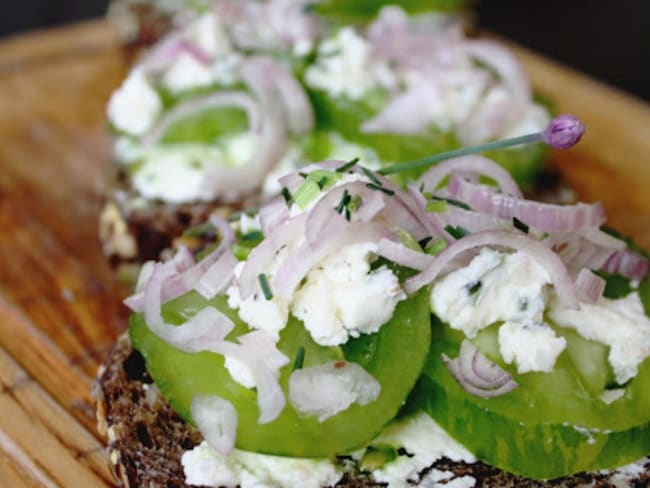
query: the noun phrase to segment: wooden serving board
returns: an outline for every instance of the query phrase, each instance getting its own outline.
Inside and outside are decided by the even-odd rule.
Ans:
[[[106,23],[98,21],[58,30],[31,34],[0,42],[0,487],[91,487],[112,485],[101,438],[96,433],[91,391],[98,365],[126,324],[126,311],[120,302],[127,292],[115,280],[101,252],[97,234],[97,224],[109,161],[104,111],[110,92],[120,83],[127,69],[114,33]],[[602,200],[613,225],[650,249],[650,107],[579,74],[515,47],[539,89],[555,100],[561,110],[579,115],[589,128],[583,143],[573,150],[554,155],[554,162],[583,201]]]

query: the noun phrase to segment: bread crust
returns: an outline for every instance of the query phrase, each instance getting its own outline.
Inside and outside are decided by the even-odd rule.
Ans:
[[[201,434],[182,420],[159,393],[147,371],[142,356],[134,350],[126,332],[119,339],[100,369],[94,393],[97,403],[98,431],[107,438],[110,466],[120,486],[149,488],[154,487],[187,488],[180,459],[184,452],[198,445],[202,440]],[[419,473],[419,480],[408,483],[414,486],[433,486],[426,482],[427,474],[435,470],[453,473],[446,483],[465,476],[471,476],[476,479],[475,488],[515,487],[530,488],[562,487],[567,488],[590,487],[620,487],[647,488],[650,484],[650,456],[645,461],[645,471],[635,478],[616,478],[617,471],[592,473],[582,473],[549,481],[536,481],[516,476],[480,462],[472,463],[459,462],[444,458],[436,460],[433,464]],[[387,485],[376,482],[354,468],[351,463],[344,463],[350,465],[349,470],[335,486],[343,488],[373,488]]]

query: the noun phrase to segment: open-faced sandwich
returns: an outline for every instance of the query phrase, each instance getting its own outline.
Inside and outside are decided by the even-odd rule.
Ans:
[[[648,486],[650,442],[650,284],[647,255],[605,229],[604,209],[596,202],[562,206],[525,200],[509,172],[487,158],[469,155],[436,164],[405,190],[357,161],[314,163],[281,178],[282,196],[231,223],[214,215],[208,220],[217,241],[197,256],[183,248],[167,263],[151,262],[143,267],[136,293],[125,301],[133,311],[128,336],[124,336],[101,370],[97,389],[100,426],[108,434],[111,463],[125,486],[302,487],[349,486]],[[555,146],[570,146],[581,133],[577,120],[561,116],[540,137]]]
[[[426,2],[402,2],[403,6],[359,3],[355,9],[344,2],[326,2],[307,9],[305,1],[293,0],[244,1],[219,0],[197,4],[190,19],[168,33],[140,59],[108,104],[108,117],[114,137],[115,183],[102,218],[101,235],[105,251],[118,264],[156,259],[190,228],[205,220],[215,209],[229,210],[255,204],[279,193],[276,178],[312,161],[361,157],[370,168],[420,158],[439,151],[544,129],[549,120],[548,110],[534,101],[528,81],[512,54],[492,41],[466,39],[458,16],[422,11]],[[543,165],[543,144],[491,152],[522,184],[530,184]],[[417,178],[417,171],[399,174],[401,183]]]

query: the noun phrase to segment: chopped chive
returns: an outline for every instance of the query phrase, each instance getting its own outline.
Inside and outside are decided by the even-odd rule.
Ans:
[[[430,255],[436,256],[442,252],[447,246],[447,244],[445,240],[441,238],[438,238],[429,243],[425,248],[425,252]]]
[[[456,199],[450,198],[444,198],[431,195],[433,196],[429,197],[434,200],[441,201],[443,201],[451,205],[468,210],[472,210],[470,206],[464,202]]]
[[[376,184],[372,183],[367,183],[366,186],[367,187],[374,190],[378,190],[383,192],[384,193],[389,196],[393,196],[395,192],[394,191]]]
[[[358,157],[357,157],[344,164],[336,169],[336,172],[340,173],[348,171],[350,169],[358,163],[359,159]]]
[[[427,203],[425,208],[427,212],[446,212],[448,209],[448,205],[446,201],[442,200],[434,200],[427,202]]]
[[[290,206],[293,201],[293,198],[289,190],[285,187],[283,187],[281,193],[284,199],[287,206]]]
[[[343,193],[340,201],[336,209],[339,214],[341,214],[346,206],[349,204],[351,197],[347,189],[345,189]]]
[[[329,180],[327,176],[322,176],[318,182],[317,183],[318,187],[322,190],[328,182]]]
[[[428,244],[431,242],[432,238],[432,236],[428,236],[418,241],[419,246],[423,249],[426,249]]]
[[[346,206],[344,210],[345,216],[345,217],[349,222],[351,219],[351,213],[349,207]]]
[[[482,285],[482,282],[480,281],[475,282],[477,283],[473,283],[470,287],[468,284],[468,294],[471,296],[475,295],[478,292]]]
[[[444,229],[453,237],[456,239],[461,239],[471,233],[466,229],[461,226],[457,226],[455,227],[450,225],[446,225]]]
[[[526,234],[528,234],[529,230],[529,226],[520,220],[516,217],[513,217],[512,221],[514,227]]]
[[[259,212],[259,207],[251,207],[246,209],[245,209],[231,213],[226,219],[230,222],[234,222],[240,219],[242,215],[246,215],[251,216]]]
[[[378,186],[382,186],[382,184],[380,181],[372,171],[367,168],[363,166],[361,168],[363,172],[368,178],[371,182]]]
[[[292,371],[295,371],[303,368],[305,353],[305,349],[303,346],[299,346],[296,352],[296,354],[293,366]]]
[[[299,172],[299,176],[300,176],[304,179],[306,179],[308,177],[308,173],[303,172]]]
[[[253,230],[241,236],[241,241],[246,242],[257,241],[262,239],[263,235],[261,231],[259,230]]]
[[[272,292],[266,276],[264,273],[262,273],[258,275],[258,279],[263,293],[266,300],[270,300],[274,297]]]

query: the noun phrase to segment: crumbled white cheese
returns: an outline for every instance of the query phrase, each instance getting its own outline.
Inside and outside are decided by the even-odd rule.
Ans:
[[[253,216],[249,216],[246,212],[242,212],[241,216],[239,221],[240,231],[244,235],[254,231],[261,231],[261,226],[259,213],[254,214]]]
[[[354,403],[365,405],[375,400],[379,395],[381,387],[378,381],[357,364],[344,361],[332,361],[328,363],[299,369],[291,374],[289,382],[289,397],[292,404],[300,413],[317,416],[320,422],[348,408]]]
[[[158,94],[141,69],[134,69],[119,89],[114,92],[109,101],[107,111],[110,122],[119,130],[138,136],[142,135],[150,129],[162,110],[162,103]]]
[[[472,338],[481,330],[498,321],[503,321],[498,334],[500,352],[506,362],[516,364],[520,373],[532,371],[551,371],[558,356],[566,347],[566,339],[557,337],[554,331],[542,321],[546,302],[546,287],[551,281],[547,271],[524,253],[505,254],[484,247],[469,265],[450,273],[433,286],[431,297],[431,309],[453,328],[464,332],[467,337]]]
[[[173,93],[176,93],[212,84],[215,80],[215,75],[211,66],[203,63],[187,52],[183,52],[177,58],[164,75],[162,79],[162,84]]]
[[[294,488],[298,486],[308,488],[320,488],[324,486],[333,486],[342,478],[342,473],[328,460],[291,458],[266,455],[236,450],[229,456],[224,456],[218,453],[203,442],[192,450],[185,452],[181,458],[187,484],[197,486],[222,487],[233,488],[239,485],[243,488]]]
[[[406,488],[410,486],[408,480],[419,481],[419,473],[438,459],[446,457],[454,461],[476,462],[474,456],[451,437],[426,413],[421,412],[413,416],[393,423],[373,442],[377,444],[389,444],[396,448],[403,448],[412,456],[399,456],[393,461],[374,471],[372,475],[375,480],[386,483],[392,488]],[[432,479],[433,482],[449,479],[441,472],[437,473],[438,480]],[[424,486],[437,486],[433,484]]]
[[[220,21],[213,11],[205,14],[195,22],[189,31],[192,40],[207,54],[214,56],[225,53],[230,52],[232,48],[231,42]]]
[[[270,300],[266,299],[262,291],[259,289],[245,300],[241,299],[239,289],[236,285],[232,285],[227,289],[226,293],[228,297],[228,304],[230,308],[238,310],[239,317],[253,329],[264,331],[276,342],[279,340],[279,333],[285,326],[288,320],[289,306],[287,302],[276,295]],[[271,276],[276,271],[282,257],[286,255],[286,251],[279,254],[279,259],[274,260],[267,272],[267,276]],[[240,261],[235,268],[234,272],[236,277],[240,275],[245,263]]]
[[[394,84],[394,75],[386,62],[373,59],[370,44],[351,27],[344,27],[335,36],[325,40],[320,45],[316,62],[307,69],[305,75],[306,82],[310,87],[322,89],[335,97],[346,96],[352,99],[361,99],[370,89],[380,86],[390,86]]]
[[[473,338],[482,329],[497,321],[509,321],[523,323],[542,323],[546,299],[545,286],[551,282],[547,271],[524,253],[505,254],[488,248],[483,248],[470,264],[448,274],[434,285],[431,296],[431,308],[438,316],[456,330],[462,330],[468,338]]]
[[[567,310],[557,306],[551,308],[549,316],[558,325],[575,329],[584,338],[596,341],[609,346],[610,350],[608,360],[613,369],[617,383],[623,384],[635,376],[642,361],[650,355],[650,319],[646,316],[638,292],[634,292],[621,299],[612,299],[602,298],[595,304],[581,303],[580,310]]]
[[[338,345],[347,342],[348,338],[375,332],[391,318],[398,302],[406,298],[397,278],[388,268],[382,267],[370,272],[370,262],[376,249],[376,244],[370,243],[349,246],[325,259],[320,265],[309,272],[305,283],[296,293],[293,300],[292,311],[295,316],[303,321],[315,342],[322,345]]]
[[[504,361],[508,364],[517,363],[517,371],[521,374],[533,371],[544,372],[551,372],[558,356],[566,348],[566,340],[562,337],[557,337],[553,329],[545,324],[506,322],[499,328],[498,334],[499,350]]]
[[[249,160],[255,145],[253,136],[249,132],[220,139],[218,143],[210,146],[198,144],[167,144],[140,151],[135,150],[129,155],[140,162],[132,178],[133,185],[142,196],[149,199],[158,199],[172,203],[181,203],[213,200],[219,192],[227,190],[217,181],[211,181],[206,177],[213,166],[242,166]]]
[[[179,203],[212,199],[214,195],[209,189],[205,188],[204,181],[206,166],[210,164],[221,164],[224,158],[222,151],[216,147],[202,147],[191,145],[183,145],[173,146],[169,145],[164,148],[155,148],[147,153],[142,165],[138,167],[132,178],[133,185],[142,196],[148,199],[158,199],[172,203]]]

